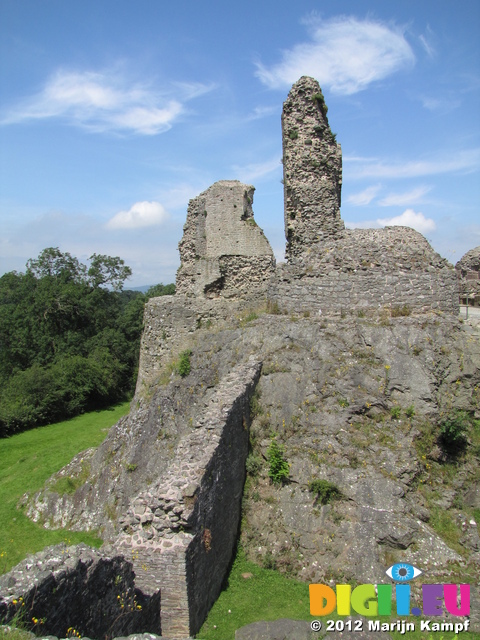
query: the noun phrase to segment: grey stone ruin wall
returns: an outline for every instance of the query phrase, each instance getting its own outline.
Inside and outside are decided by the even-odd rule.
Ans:
[[[250,300],[235,300],[192,298],[178,292],[173,296],[165,296],[150,299],[145,307],[144,318],[144,327],[140,350],[139,374],[137,379],[136,394],[142,393],[148,386],[154,383],[166,361],[189,347],[196,330],[202,327],[219,326],[232,320],[237,313],[249,306]]]
[[[218,182],[189,202],[183,237],[179,244],[181,264],[177,274],[176,289],[178,293],[199,298],[223,298],[234,299],[259,296],[266,288],[266,284],[275,269],[275,259],[271,248],[263,233],[254,220],[252,207],[254,187],[233,180]]]
[[[278,265],[275,277],[270,284],[267,298],[286,311],[335,314],[357,310],[374,310],[407,306],[411,311],[424,312],[432,309],[451,314],[458,314],[458,287],[456,274],[451,265],[433,250],[425,238],[413,229],[405,227],[388,227],[381,229],[345,230],[341,238],[326,241],[314,251],[305,255],[301,262]]]
[[[323,240],[340,235],[345,227],[340,215],[342,172],[342,162],[341,149],[330,129],[327,117],[327,108],[318,82],[312,78],[304,77],[294,84],[283,106],[282,123],[285,234],[287,239],[286,258],[291,261],[308,251]]]
[[[185,637],[198,631],[208,611],[218,596],[233,552],[238,531],[249,435],[250,400],[260,375],[261,363],[252,361],[246,364],[238,365],[221,381],[207,412],[199,417],[193,431],[181,441],[175,453],[174,461],[158,481],[135,498],[125,516],[120,520],[123,530],[113,546],[132,557],[137,576],[135,585],[146,594],[154,594],[161,588],[162,600],[162,629],[166,635]]]
[[[148,631],[172,638],[187,638],[198,631],[219,594],[234,550],[239,524],[249,436],[250,400],[261,373],[261,363],[252,360],[236,366],[218,382],[205,408],[199,408],[192,426],[180,438],[169,463],[158,469],[156,479],[131,497],[128,508],[118,517],[119,534],[99,551],[83,546],[59,547],[36,554],[0,578],[0,618],[11,619],[17,610],[13,600],[24,598],[30,617],[47,618],[41,633],[66,637],[68,627],[74,627],[84,635],[101,637]]]
[[[132,564],[117,554],[110,555],[83,545],[72,546],[56,545],[27,558],[7,574],[0,576],[0,619],[7,623],[20,614],[25,627],[43,635],[52,635],[62,638],[71,636],[71,627],[83,636],[94,638],[108,638],[142,632],[147,629],[154,633],[161,634],[160,613],[160,594],[158,590],[149,595],[142,593],[135,584]],[[34,618],[42,622],[35,623]]]

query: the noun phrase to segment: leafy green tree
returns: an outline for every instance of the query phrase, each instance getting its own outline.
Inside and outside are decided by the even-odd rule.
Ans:
[[[94,287],[99,287],[103,285],[110,285],[114,291],[122,291],[125,280],[131,276],[132,272],[131,268],[125,265],[124,260],[118,257],[112,257],[95,253],[89,258],[90,266],[87,273],[90,284]]]

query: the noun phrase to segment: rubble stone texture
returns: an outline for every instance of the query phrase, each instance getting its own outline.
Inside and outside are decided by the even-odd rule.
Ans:
[[[282,128],[284,178],[284,201],[285,231],[287,242],[286,258],[290,261],[308,251],[312,251],[320,241],[341,235],[345,227],[340,215],[342,172],[342,160],[341,149],[330,129],[327,117],[327,108],[318,82],[312,78],[304,76],[294,84],[283,107]]]
[[[181,266],[177,274],[176,291],[183,294],[209,298],[223,297],[233,299],[239,297],[258,295],[266,289],[266,282],[274,271],[275,263],[273,252],[263,233],[254,220],[252,207],[254,187],[233,180],[217,182],[198,196],[190,201],[182,240],[179,244]]]
[[[465,300],[467,292],[469,296],[469,304],[473,304],[480,307],[480,246],[467,252],[455,265],[455,269],[459,278],[459,288],[461,297]]]

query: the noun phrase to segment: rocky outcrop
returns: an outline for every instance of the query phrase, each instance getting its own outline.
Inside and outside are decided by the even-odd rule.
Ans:
[[[233,180],[217,182],[189,203],[183,238],[179,244],[181,266],[177,275],[176,292],[199,298],[222,298],[235,299],[241,297],[259,297],[266,288],[266,283],[274,271],[275,261],[272,250],[262,231],[255,222],[252,208],[254,187]]]
[[[340,236],[345,227],[340,215],[342,172],[342,160],[341,149],[329,127],[327,116],[327,107],[318,82],[311,77],[302,77],[292,88],[283,107],[282,122],[285,233],[287,239],[286,258],[290,262],[303,255],[316,250],[316,246],[329,238]]]

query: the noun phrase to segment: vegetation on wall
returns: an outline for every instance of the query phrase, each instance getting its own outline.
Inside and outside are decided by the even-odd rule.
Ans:
[[[90,410],[105,407],[128,397],[135,385],[144,303],[150,297],[172,292],[173,285],[158,285],[147,292],[123,291],[124,282],[131,274],[131,270],[121,258],[92,254],[87,267],[75,257],[56,248],[46,248],[36,259],[28,260],[26,273],[9,272],[0,278],[0,437],[18,431],[64,419]]]

